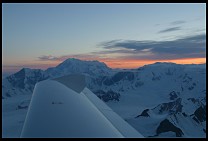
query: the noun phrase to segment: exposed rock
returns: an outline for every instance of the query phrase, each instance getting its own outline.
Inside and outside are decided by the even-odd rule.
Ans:
[[[143,83],[145,82],[139,81],[135,83],[135,87],[139,87],[145,84]]]
[[[169,94],[170,96],[170,100],[173,100],[177,98],[178,96],[176,92],[174,91],[173,91]]]
[[[21,102],[16,109],[16,110],[21,109],[27,109],[30,103],[30,100],[25,100]]]
[[[187,114],[184,112],[182,113],[184,117],[187,117]]]
[[[176,99],[176,100],[172,102],[159,104],[158,106],[153,109],[154,111],[159,113],[160,114],[165,113],[163,112],[168,112],[170,114],[175,114],[179,112],[182,112],[182,109],[183,105],[181,103],[181,98],[180,98]]]
[[[181,129],[172,124],[169,120],[166,119],[162,121],[158,127],[156,131],[156,135],[159,135],[161,133],[171,131],[176,133],[176,137],[181,137],[183,134],[184,136],[184,134]]]
[[[112,90],[105,92],[103,90],[99,90],[95,92],[94,92],[99,98],[106,102],[109,102],[107,101],[112,100],[119,101],[120,94],[113,91]]]
[[[119,72],[117,73],[110,78],[105,79],[103,83],[108,86],[113,85],[113,84],[118,82],[122,80],[126,80],[130,81],[134,80],[134,73],[132,72]]]
[[[204,106],[205,107],[201,106],[194,112],[194,114],[200,122],[206,121],[206,107]]]
[[[141,116],[148,117],[150,117],[148,113],[146,113],[150,110],[149,109],[145,109],[141,114],[134,118],[137,118]]]

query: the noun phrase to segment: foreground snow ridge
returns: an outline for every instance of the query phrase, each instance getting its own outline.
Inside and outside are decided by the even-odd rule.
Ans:
[[[24,125],[22,130],[21,137],[112,137],[116,138],[131,137],[138,137],[142,138],[143,136],[125,121],[103,102],[93,93],[86,87],[85,76],[80,74],[75,74],[57,78],[52,80],[48,80],[42,81],[36,84],[34,89],[33,94]]]

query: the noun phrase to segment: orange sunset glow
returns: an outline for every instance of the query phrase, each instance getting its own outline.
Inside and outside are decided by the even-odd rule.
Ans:
[[[130,60],[124,59],[119,59],[113,58],[115,59],[110,59],[88,58],[78,58],[76,59],[85,60],[97,60],[101,62],[104,62],[108,67],[113,68],[130,69],[138,68],[148,64],[152,64],[156,62],[170,62],[178,64],[201,64],[206,63],[206,58],[186,58],[182,59],[164,60],[134,60],[128,59]],[[54,67],[63,62],[64,61],[45,61],[43,62],[39,61],[37,62],[33,62],[27,65],[25,65],[26,68],[41,69],[45,70],[50,67]],[[8,72],[16,72],[20,70],[21,68],[22,67],[14,66],[4,66],[3,69],[3,71]],[[18,65],[21,66],[23,65]]]
[[[99,60],[105,63],[111,68],[121,68],[125,69],[136,68],[149,64],[152,64],[156,62],[170,62],[178,64],[199,64],[206,63],[206,58],[186,58],[182,59],[168,60],[109,60],[105,61],[103,60]]]
[[[92,58],[78,58],[76,59],[85,60],[97,60],[101,62],[104,62],[108,67],[113,68],[130,69],[138,68],[148,64],[152,64],[156,62],[170,62],[178,64],[201,64],[206,63],[206,58],[185,58],[181,59],[165,60],[143,60],[121,59],[120,58],[116,59],[117,58],[112,59],[108,59]],[[63,61],[54,61],[47,64],[48,65],[43,64],[40,66],[44,69],[46,69],[48,67],[54,67]]]

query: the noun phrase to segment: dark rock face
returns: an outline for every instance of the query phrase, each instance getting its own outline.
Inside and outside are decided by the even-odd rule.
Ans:
[[[103,90],[99,90],[95,92],[94,92],[99,98],[106,102],[109,102],[107,101],[112,100],[119,101],[120,94],[113,91],[112,90],[105,92]]]
[[[150,110],[149,109],[145,109],[141,114],[134,118],[137,118],[141,116],[148,117],[150,117],[148,113],[146,113]]]
[[[182,113],[184,117],[187,117],[187,114],[184,112]]]
[[[188,98],[188,100],[190,100],[194,103],[198,102],[199,101],[194,98]]]
[[[157,136],[158,135],[161,133],[162,133],[166,132],[171,131],[176,133],[176,137],[181,137],[183,134],[184,136],[184,134],[181,129],[172,124],[169,120],[166,119],[162,121],[158,127],[156,131]]]
[[[119,72],[117,73],[110,78],[105,79],[103,82],[103,84],[108,86],[113,85],[113,84],[118,82],[122,80],[126,80],[130,81],[134,80],[134,73],[132,72]]]
[[[104,76],[100,78],[97,78],[93,79],[94,86],[95,85],[101,86],[103,81],[104,80],[108,77]]]
[[[7,97],[11,97],[11,96],[7,91],[6,96]]]
[[[113,83],[112,79],[108,78],[104,80],[103,83],[104,85],[108,86],[113,85],[114,81]]]
[[[176,92],[174,91],[173,91],[169,94],[170,96],[170,100],[173,100],[177,98],[178,96]]]
[[[30,101],[31,100],[26,100],[22,101],[17,107],[16,110],[21,109],[27,109],[29,107]]]
[[[21,70],[13,75],[12,75],[8,77],[7,76],[7,80],[11,83],[13,87],[18,87],[22,89],[24,89],[25,88],[24,83],[25,73],[25,69],[21,69]]]
[[[43,80],[48,79],[48,77],[43,77],[41,74],[41,70],[38,70],[33,72],[34,74],[34,76],[32,77],[28,77],[27,79],[28,83],[35,85],[36,83]]]
[[[159,110],[159,114],[166,112],[169,112],[171,114],[177,114],[178,112],[182,112],[182,109],[183,105],[181,104],[181,100],[183,99],[179,98],[178,99],[172,102],[167,103],[163,103],[159,105],[152,110],[154,110],[158,109]]]
[[[152,81],[159,80],[161,79],[161,76],[157,76],[154,72],[152,72],[153,78],[152,76]]]
[[[22,69],[18,72],[10,76],[9,76],[6,78],[10,83],[13,87],[13,91],[15,87],[16,88],[21,89],[26,89],[26,83],[29,87],[28,88],[29,91],[30,89],[31,93],[36,83],[38,82],[49,78],[48,76],[44,75],[43,71],[38,69],[26,69],[24,68]],[[28,72],[29,74],[26,73]]]
[[[113,81],[116,82],[117,82],[123,79],[128,80],[130,81],[134,79],[134,75],[133,72],[119,72],[115,74],[112,78]]]
[[[139,81],[135,83],[135,87],[139,87],[145,84],[143,83],[145,82]]]
[[[167,70],[166,75],[173,75],[173,71],[172,73],[169,68],[168,71]]]
[[[200,106],[194,113],[195,117],[201,122],[206,121],[206,107],[204,106]]]
[[[27,109],[29,107],[27,106],[21,106],[19,104],[17,109]]]
[[[195,87],[191,86],[187,89],[191,90],[194,89],[194,88]]]
[[[183,82],[187,84],[191,82],[192,80],[192,78],[188,76],[187,72],[183,77]]]
[[[194,116],[192,119],[195,120],[199,125],[199,120]]]

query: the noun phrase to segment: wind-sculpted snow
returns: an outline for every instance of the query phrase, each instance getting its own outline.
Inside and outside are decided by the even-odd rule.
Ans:
[[[167,136],[176,137],[176,132],[169,131],[163,132],[157,134],[157,129],[162,121],[166,119],[176,127],[180,129],[183,132],[182,137],[206,137],[206,117],[205,113],[206,105],[206,64],[194,65],[195,64],[187,65],[182,65],[171,63],[157,63],[149,65],[146,65],[137,69],[118,70],[110,69],[103,63],[96,61],[83,61],[75,59],[68,59],[54,68],[50,68],[45,71],[32,69],[24,69],[14,74],[3,79],[2,90],[3,112],[3,122],[6,121],[3,127],[4,131],[15,130],[19,131],[19,129],[14,129],[12,125],[6,123],[11,116],[15,116],[19,112],[26,112],[27,108],[17,109],[18,105],[22,102],[29,99],[23,97],[31,96],[33,90],[36,83],[46,79],[54,79],[58,77],[76,73],[76,74],[80,73],[86,75],[86,86],[116,112],[146,137],[163,137]],[[16,101],[16,99],[20,100],[14,104],[13,109],[9,108],[11,101]],[[10,136],[10,134],[3,132],[3,135]],[[7,109],[10,109],[10,114],[7,114]],[[20,121],[24,121],[24,117],[21,117]],[[22,97],[21,101],[18,97]],[[14,131],[10,133],[14,135]]]

